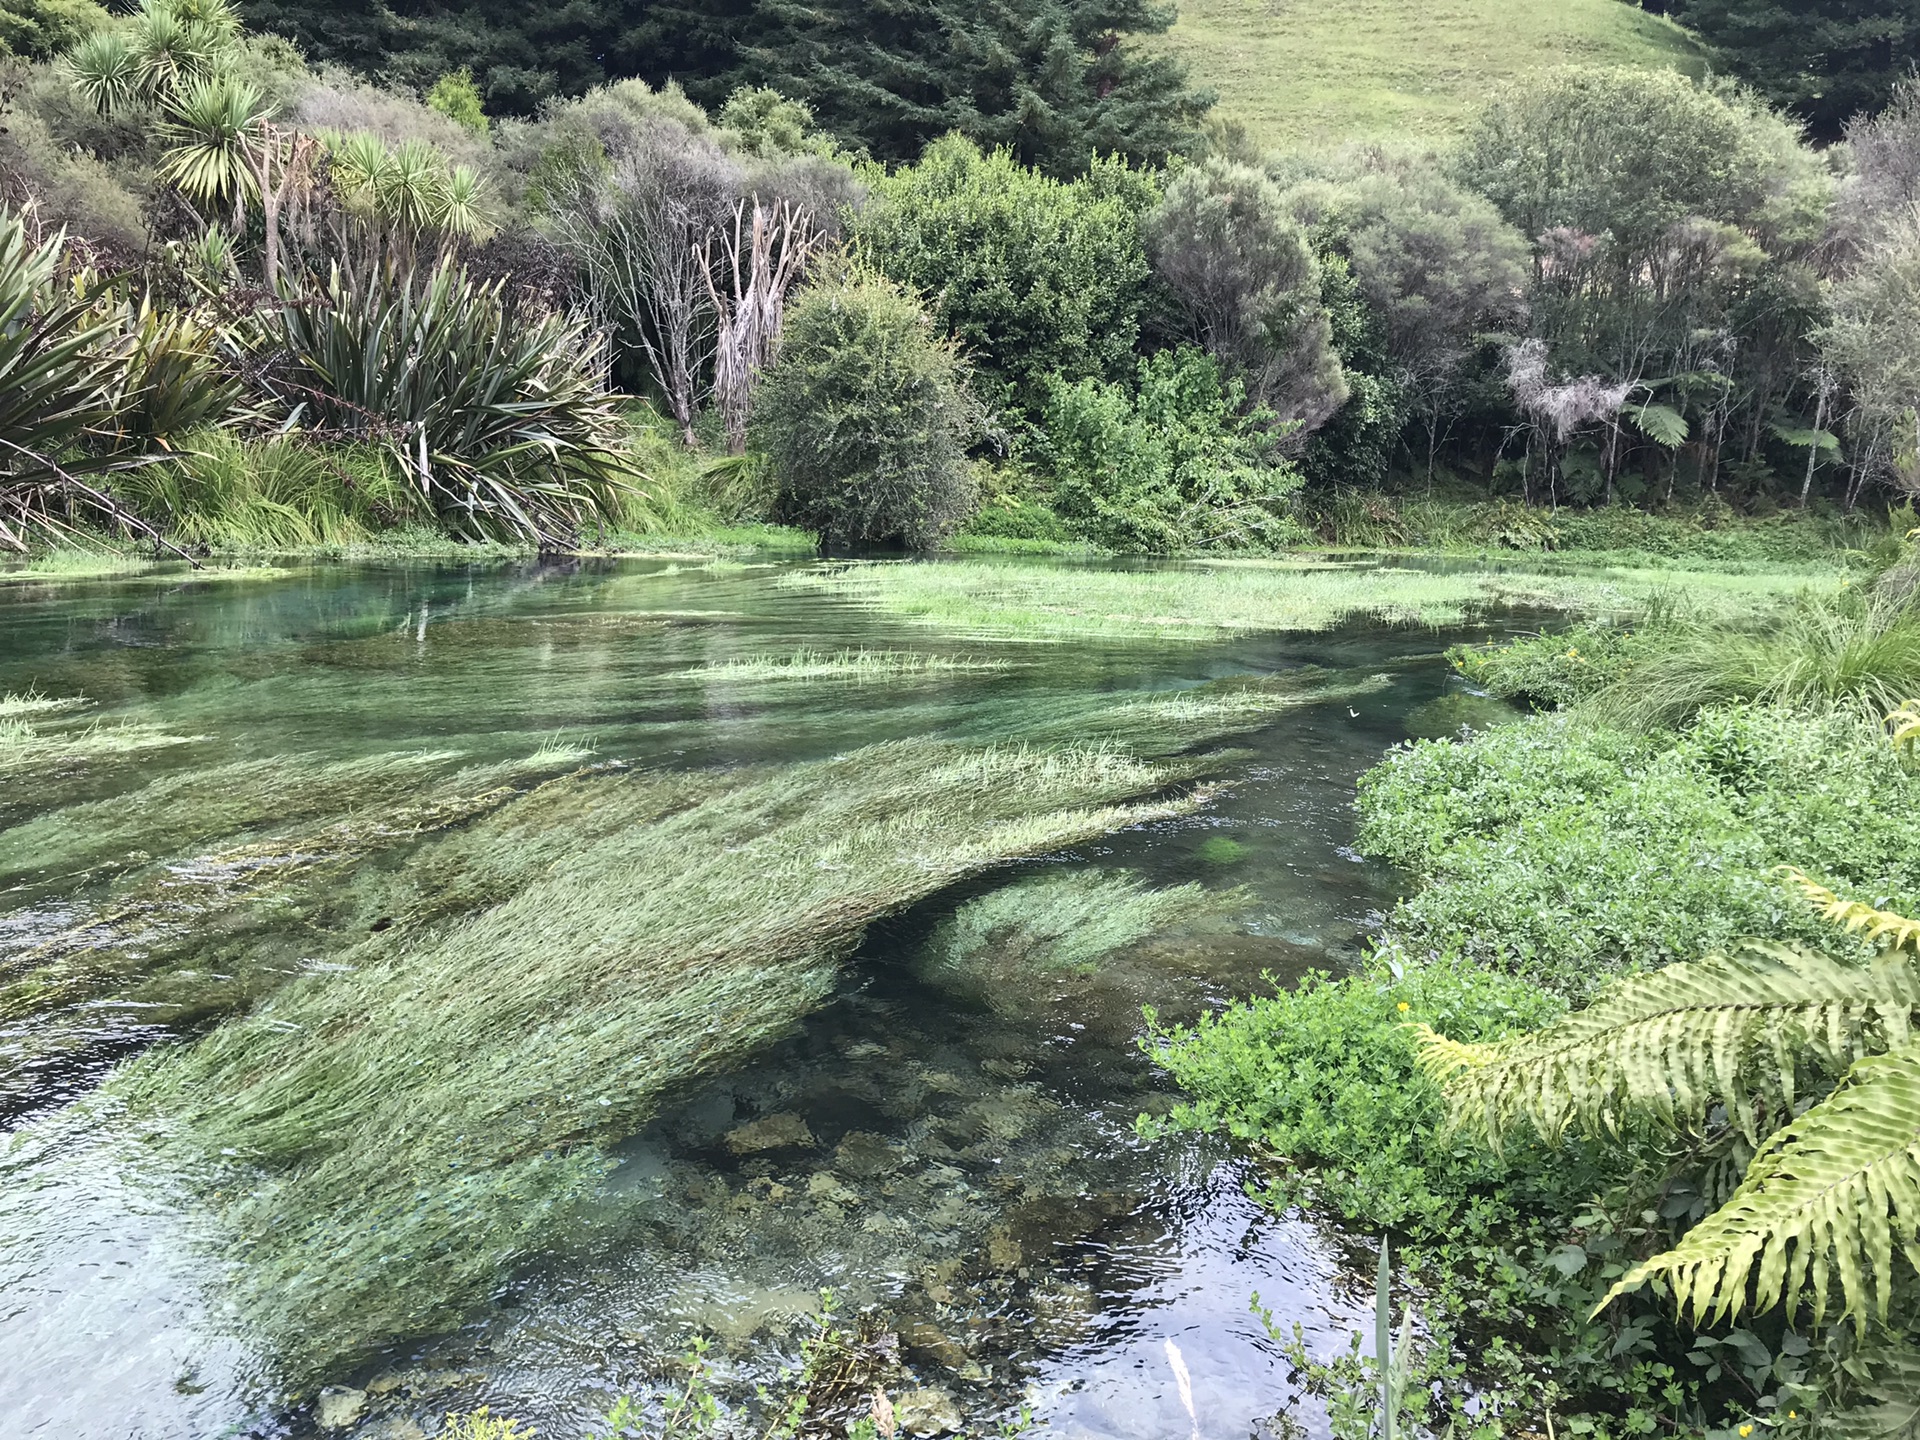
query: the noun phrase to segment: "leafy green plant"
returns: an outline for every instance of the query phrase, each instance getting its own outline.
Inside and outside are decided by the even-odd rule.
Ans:
[[[267,381],[274,401],[319,438],[369,443],[383,447],[421,499],[452,533],[471,538],[511,538],[547,548],[567,548],[590,526],[618,523],[632,512],[635,480],[616,450],[623,431],[616,411],[588,374],[582,325],[559,316],[524,324],[510,318],[497,285],[480,285],[454,264],[443,263],[422,277],[390,270],[372,279],[349,278],[336,269],[325,286],[311,288],[279,311],[279,336],[287,364]]]
[[[954,347],[933,334],[927,318],[903,290],[882,278],[857,274],[810,288],[788,309],[780,356],[760,381],[753,400],[752,427],[779,487],[774,518],[812,530],[827,542],[901,541],[913,548],[930,548],[967,518],[975,498],[964,449],[979,427],[979,413],[966,387],[967,372]]]
[[[1140,361],[1135,391],[1094,380],[1052,382],[1041,449],[1053,471],[1052,506],[1079,536],[1119,551],[1155,553],[1210,546],[1247,549],[1270,548],[1303,538],[1306,532],[1288,514],[1288,501],[1302,483],[1298,471],[1280,457],[1268,414],[1243,414],[1244,390],[1239,382],[1223,383],[1216,361],[1199,350],[1185,347]]]
[[[1850,928],[1890,939],[1871,966],[1756,941],[1740,951],[1622,981],[1589,1008],[1543,1031],[1485,1044],[1463,1044],[1421,1027],[1422,1065],[1447,1088],[1454,1120],[1495,1138],[1520,1126],[1555,1140],[1572,1125],[1594,1132],[1616,1128],[1630,1115],[1649,1115],[1665,1126],[1703,1127],[1715,1106],[1758,1147],[1737,1190],[1671,1248],[1630,1268],[1608,1298],[1661,1277],[1678,1307],[1704,1319],[1779,1306],[1821,1322],[1837,1289],[1841,1318],[1886,1323],[1894,1286],[1893,1253],[1920,1244],[1920,1051],[1911,1044],[1920,997],[1920,923],[1852,904],[1798,876],[1823,909],[1848,916]],[[1845,1073],[1830,1094],[1796,1116],[1793,1103],[1815,1065]]]

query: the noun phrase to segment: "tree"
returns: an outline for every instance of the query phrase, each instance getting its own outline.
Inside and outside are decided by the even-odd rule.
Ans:
[[[1179,302],[1190,337],[1244,378],[1253,402],[1309,432],[1324,423],[1347,400],[1348,388],[1332,345],[1329,321],[1322,305],[1320,268],[1303,227],[1288,214],[1277,186],[1259,171],[1215,157],[1181,171],[1167,187],[1165,198],[1143,226],[1154,269]]]
[[[851,241],[871,266],[924,296],[935,321],[961,344],[975,365],[979,392],[992,405],[1036,419],[1047,403],[1051,378],[1118,378],[1130,372],[1148,272],[1139,237],[1139,216],[1156,198],[1152,180],[1116,161],[1099,162],[1079,181],[1059,182],[1024,166],[1006,149],[987,153],[957,134],[935,142],[917,164],[872,177],[868,203],[852,224]]]
[[[1854,272],[1834,285],[1831,321],[1816,333],[1825,364],[1845,383],[1853,403],[1847,425],[1856,442],[1856,466],[1864,473],[1886,474],[1909,493],[1920,493],[1920,216],[1910,214],[1859,260]]]
[[[745,44],[741,81],[770,85],[806,103],[828,129],[882,161],[910,161],[938,136],[957,131],[986,148],[1006,147],[1022,162],[1054,175],[1078,174],[1096,154],[1156,165],[1191,148],[1212,96],[1188,89],[1181,63],[1133,44],[1134,37],[1165,33],[1175,12],[1150,0],[913,0],[879,8],[858,0],[766,0],[759,15],[760,33]]]
[[[1754,85],[1768,100],[1798,115],[1821,140],[1837,140],[1849,119],[1880,109],[1920,52],[1920,0],[1678,0],[1673,13],[1715,47],[1732,73]]]
[[[471,133],[482,136],[489,128],[481,97],[470,67],[463,66],[441,76],[427,93],[426,102],[431,109],[453,120]]]
[[[1627,387],[1644,440],[1664,454],[1686,445],[1703,488],[1717,488],[1728,448],[1751,470],[1766,471],[1762,446],[1780,412],[1810,398],[1807,331],[1820,301],[1812,260],[1823,235],[1833,187],[1823,164],[1801,144],[1793,126],[1739,90],[1662,71],[1563,69],[1515,82],[1497,93],[1466,134],[1455,165],[1457,179],[1482,193],[1532,243],[1529,335],[1545,344],[1547,371]],[[1609,422],[1585,500],[1610,492],[1633,437]]]
[[[1400,157],[1372,149],[1327,175],[1295,183],[1282,193],[1287,210],[1314,230],[1317,245],[1344,258],[1355,291],[1376,323],[1385,372],[1400,401],[1425,429],[1428,474],[1454,412],[1461,375],[1487,332],[1506,331],[1524,320],[1529,253],[1525,240],[1486,199],[1454,183],[1427,158]]]
[[[975,497],[965,452],[980,418],[965,385],[965,368],[958,353],[900,287],[878,276],[855,274],[811,287],[789,308],[779,358],[765,374],[753,397],[752,430],[774,473],[779,519],[815,531],[826,544],[896,541],[917,549],[930,548],[968,517]]]

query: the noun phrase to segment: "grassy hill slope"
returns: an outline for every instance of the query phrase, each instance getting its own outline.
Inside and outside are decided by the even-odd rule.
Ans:
[[[1699,44],[1680,27],[1619,0],[1180,0],[1180,18],[1163,43],[1190,62],[1195,81],[1218,91],[1220,116],[1242,123],[1259,146],[1292,148],[1363,138],[1442,139],[1456,132],[1490,85],[1510,76],[1563,64],[1641,64],[1679,67],[1698,74],[1705,64]]]

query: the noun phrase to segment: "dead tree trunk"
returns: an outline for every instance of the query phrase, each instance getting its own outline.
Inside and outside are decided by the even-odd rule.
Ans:
[[[783,201],[768,210],[757,199],[738,203],[732,228],[704,238],[696,248],[717,322],[712,393],[723,420],[730,455],[744,454],[751,389],[757,374],[771,362],[778,345],[786,295],[821,237],[807,213]]]

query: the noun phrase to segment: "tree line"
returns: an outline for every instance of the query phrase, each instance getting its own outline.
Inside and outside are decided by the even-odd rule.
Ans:
[[[955,29],[946,48],[979,61],[961,104],[894,84],[890,138],[841,123],[825,60],[734,88],[709,108],[675,85],[620,79],[517,118],[492,114],[472,72],[451,68],[419,91],[313,65],[284,39],[247,30],[224,0],[151,0],[121,21],[64,0],[40,22],[49,58],[6,65],[0,196],[40,261],[115,296],[120,320],[71,323],[139,360],[149,421],[130,426],[123,400],[58,441],[111,465],[210,425],[380,447],[443,518],[459,509],[545,543],[609,518],[611,501],[562,504],[581,473],[645,472],[600,395],[640,394],[686,452],[726,457],[721,508],[804,524],[833,540],[934,543],[960,526],[1012,543],[1085,542],[1129,552],[1276,546],[1304,539],[1313,496],[1437,486],[1539,506],[1720,502],[1749,510],[1840,503],[1920,485],[1920,220],[1920,87],[1910,80],[1821,151],[1792,117],[1736,81],[1621,68],[1553,70],[1500,88],[1445,152],[1360,144],[1331,154],[1255,153],[1231,127],[1198,125],[1199,105],[1156,60],[1120,61],[1083,12],[1058,11],[1053,100],[1015,77],[1027,60]],[[451,353],[482,367],[470,397],[534,380],[592,410],[567,449],[455,414],[418,376],[452,377]],[[546,364],[487,371],[493,335],[544,337]],[[393,306],[409,328],[357,332],[350,318]],[[1097,17],[1114,27],[1156,12],[1118,8]],[[505,491],[468,484],[488,466]]]

